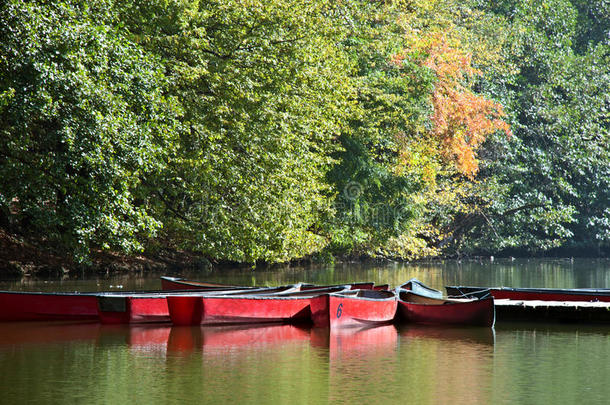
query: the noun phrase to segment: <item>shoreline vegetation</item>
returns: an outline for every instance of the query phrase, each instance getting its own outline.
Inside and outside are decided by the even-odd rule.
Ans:
[[[467,257],[610,256],[610,10],[607,0],[347,0],[186,1],[170,0],[28,1],[6,0],[0,8],[0,274],[60,274],[75,271],[153,271],[165,269],[361,261],[420,261]]]
[[[406,261],[399,258],[376,258],[364,256],[340,257],[327,258],[323,260],[311,257],[286,263],[259,263],[213,262],[202,256],[193,253],[168,250],[154,254],[126,255],[97,251],[91,257],[91,261],[86,264],[77,262],[67,255],[53,254],[36,243],[26,242],[23,238],[0,231],[0,279],[7,280],[26,277],[39,278],[61,278],[88,275],[106,275],[158,273],[163,274],[203,273],[228,268],[233,269],[237,268],[264,269],[270,266],[280,266],[291,267],[295,266],[343,264],[376,264],[401,263],[419,265],[435,264],[447,262],[470,263],[470,262],[506,264],[525,257],[506,256],[502,257],[487,256],[457,257],[438,257]],[[555,260],[573,262],[576,257],[548,255],[526,258]],[[605,260],[610,260],[606,255],[584,257]]]

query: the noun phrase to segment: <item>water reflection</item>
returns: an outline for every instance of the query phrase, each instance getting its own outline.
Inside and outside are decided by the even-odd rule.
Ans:
[[[468,345],[486,345],[493,346],[495,342],[495,329],[484,327],[443,327],[423,325],[419,325],[401,324],[399,328],[399,333],[401,337],[411,340],[436,340],[447,343],[462,343]]]
[[[368,356],[378,356],[395,350],[397,345],[398,339],[397,328],[393,325],[383,325],[383,326],[359,328],[340,328],[336,329],[322,328],[311,328],[311,343],[312,347],[327,349],[329,358],[350,357],[358,356],[360,358]]]
[[[577,401],[604,403],[610,391],[606,381],[610,371],[610,328],[597,325],[503,324],[494,330],[485,328],[444,328],[403,324],[364,329],[318,329],[288,325],[268,325],[257,327],[176,327],[157,325],[132,326],[46,322],[0,323],[0,389],[6,403],[46,403],[77,402],[112,402],[171,403],[178,402],[219,403],[341,403],[358,401],[373,402],[385,401],[430,404],[453,402],[481,403],[573,403]]]
[[[290,342],[307,340],[309,336],[308,330],[295,325],[283,324],[275,325],[245,325],[186,327],[172,327],[168,342],[168,351],[175,352],[203,351],[207,354],[226,354],[240,348],[247,348],[247,350],[254,350],[262,348],[272,348],[277,345],[284,345]]]
[[[181,272],[180,276],[198,280],[250,286],[279,285],[300,282],[323,284],[336,284],[360,281],[370,281],[380,284],[400,285],[414,276],[434,288],[441,289],[446,285],[465,285],[533,287],[579,288],[593,287],[600,288],[610,287],[610,259],[497,259],[492,262],[487,257],[477,261],[452,261],[423,264],[394,263],[381,265],[369,264],[351,264],[321,265],[283,268],[279,267],[250,269],[226,269],[204,273]],[[0,281],[0,289],[17,290],[61,291],[114,291],[142,289],[159,289],[161,285],[159,277],[164,274],[120,274],[91,278],[39,280],[31,278],[24,278],[20,280]]]
[[[272,350],[293,342],[306,342],[316,349],[323,348],[333,356],[350,355],[353,351],[377,353],[395,349],[398,339],[396,326],[388,325],[370,328],[346,328],[334,330],[287,324],[259,325],[245,325],[181,327],[168,325],[105,325],[97,323],[37,322],[0,322],[0,347],[38,345],[62,345],[76,342],[109,348],[116,346],[124,346],[135,352],[177,353],[184,352],[202,352],[222,355],[239,350],[251,351],[259,349]]]
[[[312,329],[310,342],[321,363],[327,377],[326,383],[327,397],[325,402],[332,403],[340,403],[345,402],[347,398],[357,398],[365,403],[375,403],[392,391],[392,387],[388,384],[398,371],[398,364],[396,360],[398,345],[398,334],[395,325],[385,325],[376,327],[362,328],[340,328],[336,329],[318,328]]]
[[[174,328],[168,325],[126,326],[55,322],[0,323],[0,392],[4,403],[209,403],[283,404],[288,403],[343,403],[356,401],[431,404],[452,402],[481,403],[606,403],[610,392],[610,326],[501,323],[495,330],[474,328],[440,328],[405,325],[331,332],[287,325],[277,325],[251,328],[221,327]],[[371,281],[396,285],[414,276],[436,289],[448,284],[505,285],[532,287],[610,287],[610,266],[608,260],[501,261],[489,262],[375,266],[344,265],[286,269],[231,270],[217,273],[184,275],[192,278],[246,285],[285,284],[298,281],[322,284],[334,284],[352,281]],[[25,290],[75,290],[114,289],[159,288],[158,275],[145,278],[124,276],[99,279],[50,281],[46,284],[34,281],[3,283],[1,287]]]
[[[404,366],[402,377],[405,384],[409,383],[418,388],[410,391],[410,397],[417,403],[428,403],[465,402],[473,404],[481,404],[490,403],[493,371],[494,347],[494,328],[441,328],[429,326],[421,326],[401,325],[399,333],[401,342],[399,358]]]
[[[536,398],[536,403],[607,403],[610,392],[608,386],[608,377],[610,373],[610,328],[590,325],[543,324],[516,323],[504,325],[497,330],[497,349],[495,354],[493,383],[496,388],[493,400],[508,401],[519,403],[533,402],[530,398]],[[519,387],[510,394],[507,393],[513,387]]]
[[[99,337],[101,325],[99,323],[65,322],[59,322],[54,321],[50,322],[0,322],[0,347],[60,344],[68,342],[84,342],[95,343]]]

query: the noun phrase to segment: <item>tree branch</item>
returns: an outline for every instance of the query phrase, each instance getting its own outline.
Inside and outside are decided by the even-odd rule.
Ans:
[[[530,204],[526,204],[522,206],[514,208],[507,210],[502,213],[502,216],[509,215],[513,214],[520,211],[528,209],[541,208],[542,208],[548,205],[544,204],[536,203],[538,204],[531,203]]]

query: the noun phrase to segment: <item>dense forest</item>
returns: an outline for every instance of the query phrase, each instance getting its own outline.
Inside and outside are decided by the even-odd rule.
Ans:
[[[4,0],[0,10],[0,228],[4,234],[85,264],[98,252],[151,255],[168,250],[188,252],[214,262],[273,263],[295,260],[328,261],[348,257],[411,259],[481,255],[603,255],[610,252],[610,3],[606,0],[152,0],[44,1]]]

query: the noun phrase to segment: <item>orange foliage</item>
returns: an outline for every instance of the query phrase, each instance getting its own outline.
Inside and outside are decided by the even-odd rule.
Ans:
[[[433,128],[432,134],[440,144],[440,153],[445,159],[453,162],[460,173],[472,178],[478,171],[478,163],[476,157],[476,150],[489,134],[502,129],[510,137],[510,127],[502,118],[505,114],[501,105],[480,95],[476,95],[470,88],[469,79],[482,73],[472,67],[470,56],[455,48],[449,46],[444,36],[438,35],[436,37],[420,38],[413,50],[422,51],[428,56],[421,63],[433,70],[438,78],[432,97],[434,111],[432,117]],[[391,55],[390,61],[392,65],[401,66],[405,56],[401,54]]]
[[[390,56],[390,64],[399,67],[401,67],[403,63],[404,57],[405,56],[399,53]]]
[[[445,158],[454,162],[458,170],[469,177],[473,177],[478,172],[478,163],[475,155],[477,147],[485,140],[486,136],[501,129],[510,137],[510,127],[502,118],[505,114],[501,105],[482,96],[474,94],[468,84],[468,79],[481,73],[472,67],[470,57],[459,50],[450,47],[444,37],[438,37],[429,43],[428,56],[423,63],[436,73],[437,81],[432,98],[434,110],[432,117],[433,127],[433,134],[441,143],[441,153]]]

